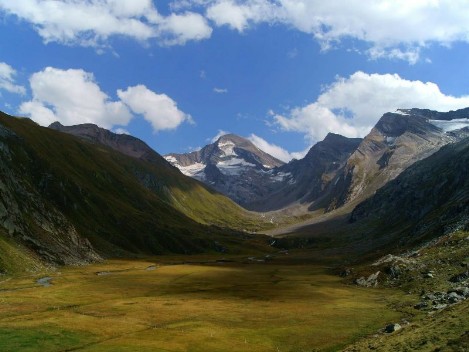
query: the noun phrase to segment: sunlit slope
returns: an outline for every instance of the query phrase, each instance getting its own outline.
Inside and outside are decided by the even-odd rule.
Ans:
[[[47,261],[66,264],[72,264],[92,261],[105,256],[170,252],[187,253],[207,251],[222,251],[233,245],[237,247],[249,236],[211,225],[252,229],[258,220],[223,196],[210,192],[196,181],[185,182],[186,178],[171,168],[159,168],[151,163],[130,157],[101,146],[88,143],[69,135],[38,126],[30,120],[13,118],[1,113],[0,118],[0,163],[2,205],[0,209],[0,224],[11,239],[37,253]]]

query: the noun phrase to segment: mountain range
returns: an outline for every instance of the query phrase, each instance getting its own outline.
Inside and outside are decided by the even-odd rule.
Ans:
[[[469,147],[468,108],[447,113],[418,109],[404,109],[384,114],[365,138],[349,138],[331,133],[312,147],[303,159],[284,163],[258,148],[247,139],[231,134],[223,136],[196,152],[161,156],[142,141],[129,135],[115,133],[91,124],[64,126],[57,122],[47,128],[41,127],[30,120],[0,114],[0,271],[10,271],[50,264],[82,264],[108,257],[148,255],[162,253],[233,252],[268,248],[269,237],[252,234],[306,219],[317,225],[299,224],[291,236],[314,236],[324,219],[335,224],[331,229],[339,229],[337,233],[353,232],[360,241],[373,238],[363,250],[368,252],[384,246],[419,242],[454,228],[466,228],[469,221],[469,197],[467,180]]]
[[[215,142],[198,151],[187,154],[169,154],[164,157],[185,174],[203,182],[229,197],[247,209],[264,212],[289,208],[303,213],[314,210],[331,211],[349,204],[353,206],[374,194],[373,193],[417,161],[428,157],[444,145],[456,142],[467,136],[467,128],[458,128],[467,125],[469,108],[445,113],[413,108],[384,114],[376,125],[364,139],[346,137],[331,133],[312,147],[302,160],[294,160],[286,164],[276,160],[268,159],[265,154],[244,138],[233,135],[222,136]]]

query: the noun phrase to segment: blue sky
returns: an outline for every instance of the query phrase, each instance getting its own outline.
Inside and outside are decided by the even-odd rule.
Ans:
[[[113,0],[0,0],[0,109],[10,114],[29,117],[44,126],[56,120],[66,125],[91,122],[115,131],[129,133],[142,139],[160,153],[185,152],[201,147],[223,132],[235,133],[249,138],[262,149],[286,161],[293,157],[299,157],[313,144],[331,131],[352,137],[365,135],[384,112],[401,108],[420,107],[445,111],[469,106],[469,69],[467,63],[469,51],[469,1],[457,0],[380,1],[260,0],[131,1]]]

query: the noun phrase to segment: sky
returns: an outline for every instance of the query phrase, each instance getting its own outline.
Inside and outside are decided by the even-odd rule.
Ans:
[[[227,132],[248,138],[261,149],[284,161],[302,157],[310,147],[331,132],[351,137],[364,137],[385,112],[414,107],[446,111],[469,107],[469,0],[192,0],[131,0],[0,0],[0,110],[15,116],[29,117],[44,127],[57,120],[65,125],[93,123],[118,133],[127,133],[142,139],[161,154],[189,152],[200,148]]]

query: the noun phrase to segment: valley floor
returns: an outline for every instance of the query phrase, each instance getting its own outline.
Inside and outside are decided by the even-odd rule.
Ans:
[[[340,277],[330,274],[330,269],[320,265],[289,260],[294,254],[282,253],[274,258],[233,258],[221,262],[219,257],[163,257],[146,261],[114,260],[83,267],[69,267],[41,274],[11,278],[0,278],[0,351],[283,351],[332,351],[341,349],[350,343],[376,332],[390,322],[399,321],[401,313],[389,308],[392,303],[404,298],[403,292],[395,289],[372,289],[343,284]]]

